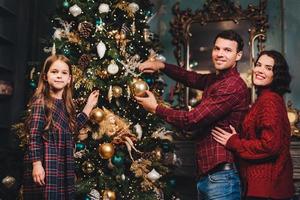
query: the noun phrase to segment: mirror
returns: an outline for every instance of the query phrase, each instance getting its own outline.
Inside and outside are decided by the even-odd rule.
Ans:
[[[267,20],[267,16],[265,12],[267,0],[260,0],[258,5],[248,5],[247,9],[243,10],[239,4],[235,1],[227,0],[207,0],[202,9],[201,10],[197,10],[193,13],[191,9],[181,11],[177,2],[173,7],[174,18],[171,24],[171,33],[173,36],[173,43],[175,46],[174,54],[179,66],[184,67],[188,70],[204,73],[209,73],[215,71],[211,61],[211,54],[214,37],[220,32],[224,30],[232,29],[239,33],[243,38],[244,42],[243,56],[242,60],[238,62],[238,68],[241,76],[245,81],[252,93],[252,100],[254,100],[254,89],[251,83],[251,70],[253,66],[255,55],[264,49],[264,45],[263,44],[266,38]],[[176,84],[180,90],[178,93],[180,107],[185,107],[189,109],[197,104],[201,98],[201,92],[189,89]]]

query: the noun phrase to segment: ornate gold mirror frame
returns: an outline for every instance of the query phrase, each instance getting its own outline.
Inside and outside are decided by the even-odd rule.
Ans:
[[[264,49],[264,43],[266,39],[266,30],[268,26],[267,22],[268,18],[265,12],[267,4],[267,0],[260,0],[258,5],[249,4],[247,9],[242,9],[240,5],[230,0],[207,0],[204,4],[203,9],[197,10],[193,13],[191,9],[184,10],[180,10],[178,1],[173,7],[173,11],[174,17],[171,23],[171,33],[173,37],[172,42],[175,46],[174,54],[179,66],[184,67],[188,70],[192,70],[190,66],[191,62],[190,58],[191,52],[190,46],[191,46],[192,37],[191,30],[193,30],[195,26],[202,27],[202,29],[206,31],[211,23],[218,23],[229,22],[238,25],[245,21],[248,23],[248,29],[245,30],[248,36],[247,41],[244,41],[246,47],[249,43],[248,56],[247,55],[250,70],[253,66],[255,55]],[[177,84],[177,89],[181,106],[178,107],[185,107],[189,108],[189,88],[185,88]],[[225,29],[230,29],[226,24],[220,25]],[[252,91],[252,97],[254,100],[254,90],[252,86],[250,86]],[[200,51],[196,54],[201,54],[201,48],[205,50],[206,47],[200,47]],[[196,39],[201,38],[201,34],[198,34]]]
[[[297,109],[293,107],[293,105],[291,101],[288,101],[287,104],[287,111],[288,117],[291,127],[291,135],[293,136],[297,136],[295,137],[300,138],[300,130],[299,125],[300,117],[300,110]]]

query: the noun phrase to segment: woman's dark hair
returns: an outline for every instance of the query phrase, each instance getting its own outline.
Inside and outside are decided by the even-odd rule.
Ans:
[[[291,93],[290,88],[291,76],[289,72],[289,67],[284,57],[280,52],[273,50],[269,50],[267,51],[262,51],[259,55],[255,63],[255,66],[258,60],[262,55],[266,55],[270,57],[274,60],[273,73],[274,73],[273,78],[273,80],[270,86],[270,89],[275,92],[281,95],[283,95],[286,93]]]

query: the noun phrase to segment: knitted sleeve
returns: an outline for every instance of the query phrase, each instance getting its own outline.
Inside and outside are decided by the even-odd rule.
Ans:
[[[283,136],[284,130],[283,122],[281,119],[281,115],[287,115],[283,111],[282,106],[284,106],[278,97],[271,95],[261,100],[257,107],[257,114],[255,117],[257,122],[259,122],[255,128],[256,132],[256,137],[252,139],[241,139],[236,136],[231,137],[227,142],[226,147],[233,150],[237,153],[240,158],[252,160],[271,158],[277,156],[281,148],[281,143]]]

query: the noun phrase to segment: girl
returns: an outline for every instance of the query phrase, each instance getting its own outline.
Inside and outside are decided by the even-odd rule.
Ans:
[[[233,127],[230,127],[231,133],[216,127],[212,132],[212,134],[215,140],[234,152],[240,159],[240,167],[242,179],[244,183],[246,199],[249,200],[260,199],[258,200],[288,199],[292,198],[294,190],[292,174],[293,176],[292,162],[289,149],[290,147],[290,125],[288,120],[286,108],[283,96],[286,92],[290,92],[289,87],[291,79],[287,63],[283,56],[278,51],[263,51],[260,54],[253,70],[253,83],[257,90],[258,97],[246,116],[243,122],[243,127],[242,132],[238,135]]]
[[[72,74],[70,61],[64,55],[52,55],[46,59],[42,70],[37,88],[29,104],[30,114],[26,122],[30,135],[28,151],[25,155],[24,162],[24,183],[23,185],[24,199],[38,199],[65,200],[74,199],[74,184],[75,178],[73,152],[74,143],[73,140],[73,133],[83,126],[88,119],[89,114],[98,101],[99,91],[93,91],[88,98],[87,102],[82,112],[75,117],[75,111],[72,99]]]

